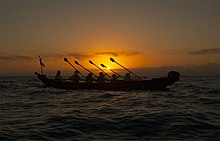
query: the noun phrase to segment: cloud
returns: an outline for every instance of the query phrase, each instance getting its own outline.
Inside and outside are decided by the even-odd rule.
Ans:
[[[95,56],[93,55],[87,54],[73,53],[69,53],[68,56],[73,57],[76,59],[85,59],[90,58]]]
[[[51,60],[64,58],[65,57],[72,57],[76,59],[89,59],[96,56],[101,55],[109,55],[114,57],[117,56],[131,56],[141,54],[140,52],[134,51],[106,51],[102,52],[97,52],[89,54],[83,53],[45,53],[41,54],[41,57],[44,58],[51,59]],[[24,61],[33,60],[33,57],[20,55],[11,55],[9,56],[0,56],[0,60],[9,60],[14,61],[12,60],[20,61]],[[36,57],[35,55],[34,57]]]
[[[121,55],[130,56],[141,54],[140,52],[134,51],[126,51],[124,52],[120,52]]]
[[[75,53],[59,54],[45,54],[42,56],[48,57],[54,59],[58,59],[66,57],[72,57],[76,59],[89,59],[98,55],[103,55],[118,56],[130,56],[140,54],[142,53],[135,51],[115,51],[117,52],[110,51],[106,51],[104,52],[97,52],[89,54],[83,53]]]
[[[45,53],[41,55],[43,56],[41,57],[45,57],[51,59],[57,59],[64,58],[66,56],[63,54],[59,54],[49,53]]]
[[[67,57],[72,57],[76,59],[83,59],[92,57],[94,55],[81,54],[83,53],[79,54],[81,53],[65,53],[67,54],[63,53],[58,54],[54,53],[44,53],[46,54],[42,54],[42,56],[50,59],[59,59]]]
[[[16,55],[13,55],[9,56],[0,56],[0,60],[4,60],[17,61],[28,61],[33,59],[33,58],[29,56]]]
[[[195,51],[189,52],[189,54],[194,55],[209,55],[216,54],[220,54],[220,48],[214,48],[210,49],[203,49]]]
[[[44,53],[46,54],[42,54],[42,56],[50,59],[58,59],[66,57],[72,57],[76,59],[85,59],[90,58],[96,56],[91,54],[76,53],[69,53],[63,54],[65,53],[61,54],[63,53],[59,54],[49,53]]]
[[[134,51],[119,51],[115,52],[109,51],[105,51],[107,52],[97,52],[94,54],[99,55],[104,55],[119,56],[131,56],[135,55],[140,54],[140,52]]]
[[[110,51],[106,52],[97,52],[94,54],[99,55],[108,55],[115,56],[119,56],[119,53],[115,52],[111,52]]]

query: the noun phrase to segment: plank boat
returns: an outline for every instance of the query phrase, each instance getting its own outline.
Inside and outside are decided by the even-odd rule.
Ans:
[[[149,80],[145,80],[121,81],[114,82],[98,83],[96,82],[92,83],[88,83],[84,82],[76,83],[69,81],[59,81],[46,77],[46,75],[42,75],[36,72],[35,73],[40,81],[42,81],[45,87],[50,87],[62,89],[71,90],[87,89],[102,90],[109,90],[116,91],[138,90],[166,90],[167,88],[167,86],[171,85],[178,81],[179,81],[180,74],[179,72],[171,71],[170,71],[167,76],[167,77],[158,78],[154,78]]]

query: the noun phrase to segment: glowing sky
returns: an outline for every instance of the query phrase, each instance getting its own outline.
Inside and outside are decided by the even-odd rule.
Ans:
[[[146,68],[166,66],[203,65],[210,63],[215,63],[219,64],[220,44],[220,21],[220,2],[217,0],[1,0],[0,4],[1,14],[1,34],[0,75],[20,74],[29,75],[35,71],[39,71],[38,55],[42,56],[48,72],[54,72],[58,69],[65,71],[72,68],[63,61],[63,57],[68,57],[72,62],[76,60],[91,70],[95,68],[88,63],[89,58],[98,64],[102,63],[116,69],[120,68],[108,59],[112,57],[122,64],[129,68]]]

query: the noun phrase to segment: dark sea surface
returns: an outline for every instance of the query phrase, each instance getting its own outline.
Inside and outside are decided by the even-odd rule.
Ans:
[[[1,77],[0,80],[1,89],[0,94],[0,140],[54,140],[52,141],[61,140],[66,141],[114,140],[114,141],[121,140],[185,140],[220,140],[220,77],[181,77],[180,81],[169,87],[169,91],[108,91],[86,90],[65,90],[50,88],[43,88],[41,82],[34,77]]]

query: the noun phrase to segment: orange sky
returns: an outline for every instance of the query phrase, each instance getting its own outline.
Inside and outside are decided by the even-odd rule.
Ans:
[[[67,57],[73,62],[75,59],[89,69],[96,69],[87,60],[92,60],[98,65],[102,63],[115,69],[121,68],[109,60],[110,56],[128,68],[148,68],[166,66],[205,65],[209,63],[220,64],[219,58],[220,50],[219,5],[219,0],[203,0],[199,1],[193,0],[188,1],[180,0],[176,1],[172,0],[92,0],[56,0],[34,1],[24,0],[12,1],[2,0],[0,4],[1,6],[1,34],[0,75],[32,75],[34,71],[39,71],[39,66],[38,55],[41,55],[46,66],[45,71],[50,74],[54,73],[59,69],[68,74],[71,70],[70,66],[63,61],[63,57]]]

